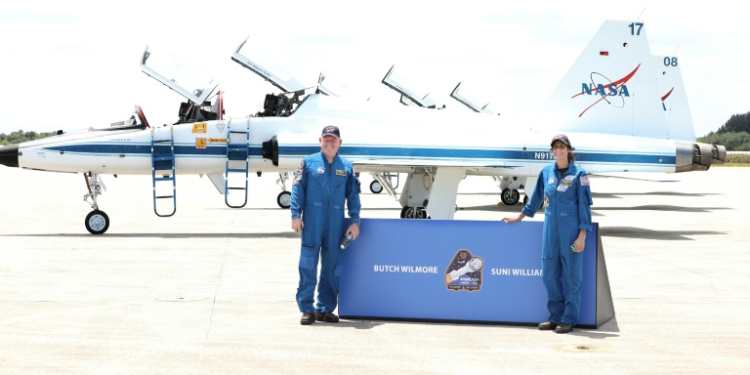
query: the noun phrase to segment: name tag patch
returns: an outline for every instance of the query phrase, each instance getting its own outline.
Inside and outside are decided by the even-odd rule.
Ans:
[[[336,170],[336,176],[346,176],[346,170]]]

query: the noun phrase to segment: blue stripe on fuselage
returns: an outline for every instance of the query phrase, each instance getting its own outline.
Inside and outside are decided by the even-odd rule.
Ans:
[[[342,146],[339,151],[343,157],[368,157],[411,158],[439,158],[460,159],[465,160],[478,159],[549,161],[553,160],[549,155],[548,150],[535,150],[520,151],[476,149],[413,148],[399,147],[384,147]],[[576,153],[576,160],[583,162],[620,163],[641,164],[675,165],[676,160],[675,155],[639,153]],[[45,147],[46,150],[97,154],[134,154],[151,155],[151,145],[99,144],[75,145]],[[226,146],[210,146],[204,149],[198,149],[192,146],[175,146],[175,156],[226,156]],[[295,155],[304,156],[320,151],[320,146],[289,146],[279,147],[279,155]],[[250,156],[262,156],[262,147],[250,147],[249,152]]]

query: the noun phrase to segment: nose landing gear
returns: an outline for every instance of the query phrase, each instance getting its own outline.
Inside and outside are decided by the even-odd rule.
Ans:
[[[93,210],[86,216],[84,224],[86,228],[90,233],[95,235],[102,234],[107,231],[110,223],[108,216],[102,211],[98,210],[97,196],[102,194],[102,189],[104,186],[97,173],[88,172],[83,174],[85,179],[89,193],[83,196],[84,201],[90,204]]]

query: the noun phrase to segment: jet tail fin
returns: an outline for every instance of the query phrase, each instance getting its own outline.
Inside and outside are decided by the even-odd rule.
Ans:
[[[692,142],[696,140],[693,124],[680,68],[680,60],[675,56],[654,56],[655,64],[658,68],[657,75],[657,83],[663,110],[666,118],[669,137],[670,139],[686,141]]]
[[[677,131],[674,126],[670,129],[662,104],[658,78],[660,73],[655,58],[651,54],[646,32],[647,26],[642,21],[606,21],[540,110],[541,128],[549,127],[560,132],[584,132],[639,136],[669,140],[674,132],[684,137],[687,132]],[[692,121],[678,124],[692,132]]]

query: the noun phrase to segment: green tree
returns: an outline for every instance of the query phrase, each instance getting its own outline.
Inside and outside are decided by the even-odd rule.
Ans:
[[[38,133],[33,131],[27,132],[22,131],[24,130],[18,130],[8,134],[0,133],[0,145],[4,145],[13,144],[31,141],[31,140],[40,139],[55,135],[58,133],[56,132],[48,132]]]
[[[715,133],[711,132],[706,136],[698,138],[698,142],[723,145],[729,151],[750,151],[750,133],[742,131],[742,132]]]
[[[732,115],[730,119],[716,132],[721,134],[733,132],[737,133],[742,132],[750,132],[750,111],[749,113]]]

